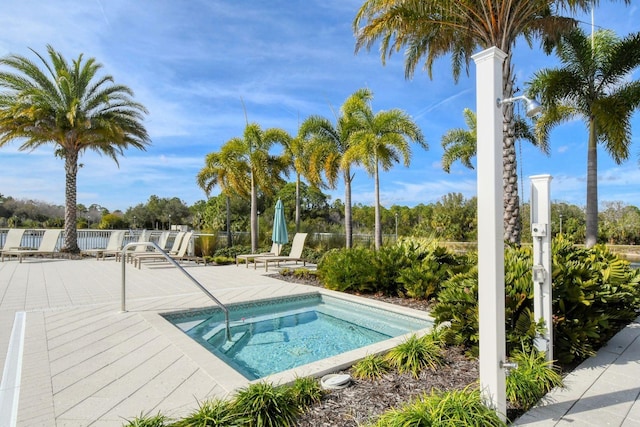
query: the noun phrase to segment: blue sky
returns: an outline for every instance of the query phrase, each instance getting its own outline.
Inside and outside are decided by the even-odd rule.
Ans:
[[[448,129],[464,127],[463,108],[475,109],[475,65],[454,84],[448,59],[436,62],[432,81],[424,71],[418,70],[412,80],[405,80],[402,53],[397,54],[382,67],[377,48],[355,54],[351,24],[361,0],[258,1],[254,0],[58,0],[51,2],[32,0],[4,0],[0,17],[0,56],[15,53],[34,58],[28,47],[44,54],[49,43],[70,61],[82,53],[103,63],[103,71],[134,90],[136,99],[151,111],[145,122],[153,144],[145,151],[127,150],[118,167],[111,159],[87,152],[81,159],[82,167],[78,175],[78,203],[88,205],[96,203],[114,211],[146,202],[151,195],[180,198],[189,205],[206,197],[195,183],[195,176],[204,164],[204,156],[235,136],[241,136],[246,123],[241,100],[245,103],[248,119],[264,128],[280,127],[295,135],[300,121],[315,113],[333,119],[333,113],[351,93],[364,86],[374,91],[373,111],[401,108],[411,115],[421,127],[429,145],[428,152],[415,145],[410,168],[400,165],[381,175],[381,199],[383,206],[433,203],[449,192],[459,192],[470,198],[476,194],[476,172],[456,164],[449,175],[441,170],[441,137]],[[551,134],[551,154],[548,158],[524,142],[518,154],[525,201],[529,196],[529,175],[552,174],[551,198],[583,206],[585,202],[586,143],[587,133],[583,121],[563,125]],[[57,204],[64,204],[64,173],[62,160],[55,158],[50,147],[28,152],[18,152],[18,141],[0,148],[0,193],[23,199],[34,199]],[[599,154],[599,180],[600,202],[619,201],[640,206],[640,156],[640,114],[633,117],[633,139],[631,159],[617,167],[602,150]],[[640,29],[638,7],[604,1],[595,12],[595,25],[612,29],[622,36]],[[521,89],[537,69],[557,65],[554,56],[548,57],[522,40],[517,44],[513,62]],[[373,204],[373,181],[364,170],[357,170],[353,190],[354,203]],[[343,199],[343,186],[328,192],[334,198]],[[581,17],[588,31],[591,16]],[[640,71],[631,77],[640,79]]]

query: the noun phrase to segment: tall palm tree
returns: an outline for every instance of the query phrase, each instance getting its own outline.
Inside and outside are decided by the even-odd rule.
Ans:
[[[351,186],[354,176],[351,172],[351,165],[342,159],[348,148],[351,134],[356,130],[357,121],[354,121],[351,113],[354,109],[353,105],[358,105],[362,102],[370,99],[371,93],[365,89],[359,89],[347,98],[341,108],[340,114],[336,116],[335,127],[330,120],[320,116],[310,116],[301,125],[299,134],[310,141],[307,177],[312,184],[320,186],[336,187],[339,175],[342,174],[345,186],[345,197],[344,206],[346,247],[351,249],[353,240],[352,227],[352,215]],[[322,177],[324,173],[328,183],[323,183]]]
[[[294,138],[289,137],[282,141],[285,149],[285,159],[292,167],[296,176],[295,187],[295,224],[296,232],[300,232],[300,210],[301,198],[300,191],[301,177],[306,175],[310,159],[310,146],[309,135],[302,134],[299,127],[298,136]]]
[[[142,123],[143,116],[147,111],[144,106],[134,101],[132,89],[114,83],[113,77],[106,75],[100,77],[96,75],[102,67],[93,57],[83,61],[82,54],[70,64],[50,44],[47,48],[50,64],[43,56],[33,51],[45,67],[44,71],[28,58],[17,55],[10,55],[0,59],[0,66],[6,66],[9,70],[0,72],[0,88],[5,90],[0,96],[0,146],[18,138],[22,139],[21,151],[34,149],[47,144],[53,144],[56,155],[65,160],[65,219],[63,252],[79,253],[76,228],[77,206],[77,183],[78,161],[81,154],[89,149],[108,156],[118,163],[117,156],[123,154],[123,150],[131,147],[144,150],[149,143],[149,137]]]
[[[574,19],[557,16],[555,12],[564,9],[574,12],[578,10],[588,10],[598,0],[370,0],[366,0],[357,13],[352,26],[356,34],[356,52],[363,48],[370,49],[379,39],[382,64],[391,54],[405,47],[405,77],[410,78],[423,57],[425,68],[431,77],[433,63],[437,58],[450,55],[452,63],[453,77],[457,81],[464,64],[468,70],[471,56],[477,48],[485,49],[496,46],[508,55],[503,65],[503,98],[512,97],[514,92],[514,75],[511,62],[511,51],[517,39],[522,36],[531,45],[534,38],[541,38],[548,51],[561,33],[576,26]],[[513,104],[503,106],[504,121],[503,159],[504,167],[503,178],[505,205],[505,238],[512,242],[520,242],[519,203],[515,149],[515,132],[513,118]],[[628,4],[631,0],[623,0]]]
[[[248,165],[237,158],[231,153],[223,148],[219,153],[215,152],[209,153],[205,158],[205,165],[198,173],[196,178],[198,186],[203,189],[208,198],[214,187],[219,186],[222,192],[225,196],[226,206],[227,245],[232,247],[231,218],[231,210],[230,206],[231,196],[234,192],[237,194],[246,195],[250,194],[248,178],[249,174]]]
[[[257,123],[247,123],[242,138],[236,137],[226,142],[222,148],[226,155],[233,159],[236,166],[240,171],[244,167],[248,173],[251,210],[251,245],[253,253],[258,250],[258,191],[268,194],[273,194],[284,182],[281,175],[287,171],[286,159],[268,152],[275,143],[285,143],[290,137],[286,131],[276,128],[271,128],[263,131]]]
[[[410,141],[417,142],[424,148],[428,148],[421,131],[416,123],[404,112],[398,109],[383,111],[374,114],[368,102],[373,96],[369,94],[366,98],[357,103],[348,104],[348,113],[358,124],[357,129],[350,135],[349,146],[342,159],[345,164],[357,163],[363,165],[365,169],[374,179],[374,190],[375,194],[374,209],[375,227],[374,238],[375,248],[379,249],[382,244],[382,233],[380,217],[379,173],[381,168],[385,171],[390,170],[394,163],[398,162],[402,159],[405,166],[409,166],[411,158]]]
[[[618,165],[628,158],[631,141],[631,116],[640,103],[640,80],[629,80],[630,74],[640,66],[640,33],[634,33],[621,40],[609,31],[596,31],[593,40],[579,28],[562,38],[556,49],[556,53],[561,63],[561,67],[541,70],[535,74],[527,89],[529,93],[540,98],[546,110],[536,123],[536,132],[540,140],[547,141],[552,127],[580,116],[587,123],[588,131],[586,217],[586,246],[591,247],[596,243],[598,232],[597,146],[600,142]]]
[[[457,128],[449,130],[443,136],[441,142],[444,152],[442,158],[442,165],[445,172],[449,173],[451,165],[458,160],[465,166],[470,169],[474,169],[471,159],[477,155],[477,119],[476,115],[472,110],[465,108],[463,113],[468,129]],[[532,129],[526,121],[521,116],[515,116],[515,138],[519,140],[526,140],[539,147],[544,153],[549,154],[547,141],[538,142]]]

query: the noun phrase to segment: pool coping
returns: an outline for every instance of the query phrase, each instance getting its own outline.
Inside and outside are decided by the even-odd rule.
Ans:
[[[275,384],[287,384],[293,382],[296,378],[312,376],[318,378],[331,373],[339,372],[348,368],[358,361],[371,354],[382,354],[403,342],[412,335],[422,336],[430,332],[431,327],[421,329],[347,352],[254,380],[249,380],[215,355],[199,344],[162,315],[176,311],[154,311],[140,313],[148,323],[176,345],[188,357],[209,375],[218,379],[225,389],[228,395],[239,389],[254,383],[268,382]],[[297,295],[307,295],[320,294],[389,311],[394,313],[435,322],[433,318],[426,312],[377,300],[330,290],[319,288],[315,290],[302,293]],[[270,300],[274,298],[259,298],[235,302],[239,304]],[[183,311],[189,312],[207,309],[203,307]]]

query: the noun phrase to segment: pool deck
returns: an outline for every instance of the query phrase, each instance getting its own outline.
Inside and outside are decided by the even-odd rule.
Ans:
[[[177,418],[194,411],[202,400],[227,396],[239,388],[247,386],[249,382],[162,318],[158,313],[214,306],[210,299],[177,269],[167,263],[147,263],[139,270],[128,264],[126,270],[126,312],[121,312],[122,264],[114,261],[51,259],[36,258],[0,263],[0,367],[5,367],[0,392],[0,426],[121,426],[124,422],[142,414],[162,414]],[[317,292],[319,288],[291,283],[265,276],[276,271],[232,266],[207,266],[185,263],[185,270],[225,304]],[[367,354],[361,349],[268,377],[269,382],[283,383],[303,375],[332,372]],[[375,345],[367,347],[367,352],[383,351],[384,346]]]
[[[45,259],[27,259],[22,263],[11,261],[0,263],[0,366],[4,367],[0,401],[0,426],[121,426],[125,421],[143,413],[180,417],[198,408],[198,401],[227,395],[249,383],[238,374],[220,366],[213,357],[160,318],[157,313],[209,306],[212,302],[176,269],[166,264],[144,264],[142,270],[127,267],[127,312],[121,312],[121,264],[113,261]],[[640,426],[640,318],[618,334],[594,357],[586,361],[565,379],[566,389],[552,391],[541,405],[525,414],[515,425],[524,426]],[[232,266],[200,266],[185,264],[187,271],[225,304],[314,292],[317,288],[289,283],[265,276],[264,270]]]

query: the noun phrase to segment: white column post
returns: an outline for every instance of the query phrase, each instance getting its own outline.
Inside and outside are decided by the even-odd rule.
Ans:
[[[531,199],[530,203],[531,219],[531,228],[533,243],[533,270],[534,316],[536,321],[544,320],[545,326],[545,331],[542,335],[536,336],[535,345],[537,349],[546,353],[546,360],[553,361],[553,330],[552,315],[551,240],[550,182],[553,177],[549,175],[531,176]]]
[[[502,157],[503,135],[502,127],[503,119],[502,109],[497,104],[497,100],[503,98],[502,67],[506,54],[495,46],[471,56],[476,63],[477,161],[478,248],[479,314],[480,387],[486,404],[496,410],[503,420],[506,414],[506,393],[504,364],[506,357],[505,330],[504,254],[503,195],[503,161]]]

